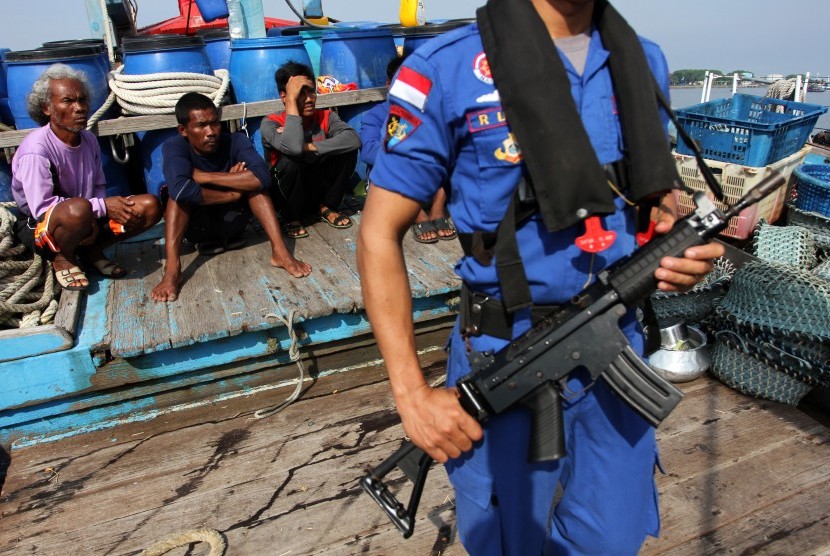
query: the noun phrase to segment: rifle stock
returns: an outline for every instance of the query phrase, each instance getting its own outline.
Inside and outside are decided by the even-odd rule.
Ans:
[[[461,406],[480,422],[520,404],[530,407],[534,417],[529,459],[533,461],[555,460],[565,455],[559,384],[577,367],[585,368],[594,380],[600,378],[624,401],[656,428],[683,398],[681,392],[649,367],[633,349],[619,327],[619,320],[633,306],[646,298],[657,287],[654,273],[664,256],[682,257],[687,248],[705,243],[728,225],[729,219],[751,204],[755,203],[785,183],[785,179],[778,173],[772,173],[723,214],[702,192],[695,195],[697,210],[676,223],[670,233],[660,236],[633,254],[600,273],[597,282],[574,299],[567,307],[549,315],[503,349],[494,354],[478,354],[471,360],[472,371],[458,381]],[[432,459],[413,444],[406,442],[398,451],[361,479],[361,485],[381,506],[406,538],[411,535],[419,499]],[[382,478],[396,467],[405,468],[418,458],[418,471],[409,504],[406,509],[383,484]]]

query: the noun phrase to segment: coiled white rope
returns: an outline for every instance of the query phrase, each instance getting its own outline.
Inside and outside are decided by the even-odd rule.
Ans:
[[[796,79],[782,79],[776,81],[771,85],[768,88],[765,96],[771,98],[787,100],[793,100],[796,87]]]
[[[289,349],[289,356],[292,361],[296,362],[299,372],[299,376],[297,384],[294,391],[286,400],[276,407],[262,409],[257,411],[253,414],[254,418],[259,419],[270,416],[280,411],[295,401],[301,392],[304,379],[304,367],[300,357],[298,336],[293,326],[295,317],[297,310],[293,308],[287,320],[281,315],[269,313],[266,317],[278,318],[287,328],[291,342]]]
[[[222,556],[226,548],[226,544],[223,538],[218,531],[211,529],[201,528],[173,534],[155,543],[139,554],[139,556],[160,556],[178,547],[186,546],[193,543],[205,542],[209,544],[211,549],[208,556]]]
[[[14,245],[13,225],[16,219],[9,209],[15,203],[0,203],[0,326],[27,328],[51,322],[57,310],[55,279],[50,267],[39,255],[29,259],[22,259],[26,248],[22,245]]]
[[[147,74],[124,75],[123,66],[109,73],[109,85],[111,92],[106,101],[98,111],[89,118],[87,127],[90,128],[95,125],[109,108],[117,101],[125,115],[161,115],[174,113],[175,104],[183,94],[190,92],[202,93],[209,97],[218,108],[224,100],[230,85],[229,72],[223,69],[216,69],[213,76],[199,73],[171,72]]]

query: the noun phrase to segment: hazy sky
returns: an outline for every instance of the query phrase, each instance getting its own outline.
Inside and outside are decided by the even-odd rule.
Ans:
[[[827,47],[828,25],[830,18],[830,0],[614,0],[614,4],[640,34],[658,42],[666,53],[671,69],[704,68],[725,71],[744,69],[760,75],[810,72],[825,76],[830,75],[830,53]],[[38,47],[44,41],[90,37],[83,0],[0,0],[0,46],[18,50]],[[322,0],[326,15],[342,20],[397,21],[399,0]],[[486,0],[424,0],[428,19],[474,17],[475,9]],[[136,0],[139,9],[138,24],[143,26],[178,15],[178,0]],[[263,0],[265,14],[269,16],[296,19],[283,0]],[[301,8],[302,0],[293,0],[296,7]]]

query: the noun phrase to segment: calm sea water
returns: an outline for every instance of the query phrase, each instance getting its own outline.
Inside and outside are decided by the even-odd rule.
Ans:
[[[702,88],[672,88],[670,92],[671,97],[672,108],[682,108],[700,103]],[[806,103],[815,104],[830,107],[830,91],[826,91],[819,93],[807,93]],[[713,88],[711,92],[711,100],[730,97],[731,95],[731,87],[729,88]],[[818,131],[822,129],[830,129],[830,111],[820,117],[813,131]],[[755,87],[751,88],[738,88],[739,93],[761,96],[766,92],[766,87]]]

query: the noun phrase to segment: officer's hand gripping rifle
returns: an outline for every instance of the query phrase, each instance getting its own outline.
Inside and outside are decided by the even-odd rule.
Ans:
[[[683,395],[677,388],[654,372],[631,347],[617,323],[627,311],[650,295],[657,288],[654,273],[664,256],[681,257],[687,248],[705,243],[728,225],[729,220],[785,183],[784,177],[773,172],[724,213],[702,192],[695,193],[696,210],[677,222],[669,233],[657,237],[632,255],[600,273],[595,283],[564,307],[552,313],[498,352],[481,354],[473,358],[471,372],[458,381],[459,400],[464,409],[480,422],[520,404],[527,406],[534,414],[529,461],[549,461],[565,456],[560,394],[560,385],[575,368],[584,367],[593,379],[602,378],[610,388],[652,425],[657,427],[679,402]],[[361,487],[381,506],[406,539],[412,534],[417,506],[432,459],[411,442],[405,441],[399,450],[360,480]],[[414,484],[408,507],[404,507],[383,483],[383,477],[399,466]]]

